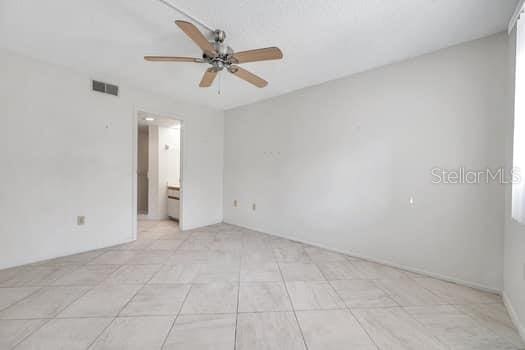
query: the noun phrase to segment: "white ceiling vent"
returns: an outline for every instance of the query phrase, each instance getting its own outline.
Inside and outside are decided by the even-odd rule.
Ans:
[[[92,90],[95,91],[112,95],[117,96],[119,95],[119,88],[117,85],[113,85],[108,83],[100,82],[101,81],[92,80]]]

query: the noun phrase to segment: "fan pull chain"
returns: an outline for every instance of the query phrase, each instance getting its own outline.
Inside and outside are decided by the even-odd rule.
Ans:
[[[222,71],[218,71],[220,72],[217,74],[219,74],[218,89],[218,95],[222,94],[221,93],[222,77]]]

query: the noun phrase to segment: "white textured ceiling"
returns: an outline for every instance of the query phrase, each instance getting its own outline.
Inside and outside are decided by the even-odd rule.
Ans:
[[[212,88],[204,89],[197,87],[206,65],[187,63],[146,63],[141,57],[146,54],[200,56],[200,50],[179,29],[172,21],[185,18],[154,0],[0,0],[0,45],[5,48],[54,63],[65,65],[99,78],[109,78],[189,101],[222,109],[231,108],[425,53],[458,43],[478,38],[503,30],[518,0],[225,0],[215,1],[175,0],[171,1],[211,26],[223,29],[227,32],[227,43],[237,51],[270,46],[279,46],[285,55],[283,60],[243,64],[243,66],[268,80],[270,85],[263,89],[258,89],[227,73],[223,73],[221,95],[217,94],[217,80]]]

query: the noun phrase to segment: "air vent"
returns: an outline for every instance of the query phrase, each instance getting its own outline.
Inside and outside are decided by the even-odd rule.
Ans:
[[[110,84],[94,80],[92,80],[92,90],[95,91],[112,95],[117,96],[118,96],[119,91],[119,87],[115,85]]]
[[[110,84],[106,84],[106,93],[109,94],[116,96],[118,96],[119,88],[118,86]]]

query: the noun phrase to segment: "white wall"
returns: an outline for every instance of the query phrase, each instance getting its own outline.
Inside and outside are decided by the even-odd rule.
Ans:
[[[505,105],[507,42],[504,33],[377,69],[225,112],[224,221],[416,270],[489,289],[502,290],[504,188],[500,185],[432,185],[431,169],[435,167],[450,168],[464,167],[478,169],[503,166],[505,129],[501,122]],[[257,211],[251,211],[251,202],[257,203]],[[239,201],[238,209],[231,206],[234,199]],[[410,196],[415,198],[414,207],[409,204]]]
[[[179,102],[166,97],[157,96],[122,85],[120,98],[90,91],[90,77],[66,69],[2,50],[0,54],[0,105],[1,111],[0,160],[2,167],[0,174],[0,268],[27,263],[47,258],[74,253],[129,241],[133,238],[132,216],[137,212],[132,194],[136,169],[132,145],[136,134],[135,110],[142,110],[163,115],[176,115],[185,122],[183,166],[185,178],[183,224],[188,228],[221,222],[222,212],[223,112]],[[76,226],[76,215],[86,215],[86,226]],[[108,77],[96,76],[102,81]]]
[[[163,128],[163,133],[165,140],[163,146],[168,145],[169,149],[164,148],[166,147],[161,147],[161,150],[165,158],[166,174],[166,183],[170,186],[179,186],[180,184],[180,140],[180,129],[176,128]]]
[[[504,248],[504,299],[513,320],[525,340],[525,226],[512,219],[512,189],[508,187],[506,193],[505,204],[506,202],[505,221]],[[509,92],[508,113],[510,117],[505,125],[506,127],[506,158],[508,167],[512,166],[513,131],[514,99],[514,74],[516,42],[516,28],[509,38],[509,80]]]

